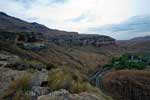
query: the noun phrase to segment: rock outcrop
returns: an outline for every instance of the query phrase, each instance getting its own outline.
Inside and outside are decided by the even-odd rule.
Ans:
[[[28,74],[30,75],[31,74],[32,77],[30,81],[30,85],[31,91],[30,89],[30,94],[32,97],[33,98],[37,98],[37,96],[44,95],[49,93],[49,89],[47,85],[48,83],[47,79],[48,77],[48,71],[45,69],[44,68],[45,66],[41,64],[29,65],[31,64],[24,63],[22,62],[20,57],[9,53],[8,52],[0,51],[0,91],[0,95],[2,95],[1,93],[5,93],[4,92],[14,80],[16,80],[25,75]],[[33,70],[34,68],[34,72],[33,73],[29,73],[27,70],[28,70],[32,67]],[[1,96],[0,97],[1,100]]]
[[[19,62],[20,58],[18,56],[10,54],[7,52],[0,51],[0,67],[5,67],[14,66]]]
[[[55,91],[47,95],[40,96],[39,95],[38,100],[104,100],[104,99],[97,96],[93,94],[85,92],[77,94],[72,94],[67,91],[67,90],[62,89],[58,91]]]
[[[74,35],[62,35],[54,37],[49,37],[48,41],[49,39],[49,43],[50,42],[60,45],[64,45],[62,46],[66,45],[73,46],[73,45],[84,46],[90,46],[88,45],[99,47],[105,45],[111,45],[115,44],[115,39],[112,38],[108,36],[100,35],[83,34],[82,34],[78,34]]]
[[[97,47],[110,45],[114,45],[115,43],[115,39],[111,38],[112,37],[102,35],[94,34],[71,34],[63,35],[47,36],[42,36],[38,34],[24,33],[14,33],[2,31],[2,32],[0,31],[1,35],[0,33],[0,39],[5,40],[10,40],[17,44],[23,48],[28,50],[37,49],[41,49],[46,48],[46,44],[48,43],[52,43],[63,46],[93,46]]]
[[[47,80],[48,76],[48,71],[42,71],[44,72],[40,71],[38,71],[34,73],[32,77],[30,85],[31,85],[31,89],[30,93],[33,99],[35,98],[36,100],[38,96],[45,95],[49,93],[50,92],[50,88],[48,86],[48,78]]]

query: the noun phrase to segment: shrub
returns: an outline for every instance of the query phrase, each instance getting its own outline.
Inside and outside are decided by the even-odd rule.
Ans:
[[[73,73],[71,70],[65,69],[55,69],[51,71],[49,75],[48,82],[49,87],[53,90],[65,89],[71,92],[72,93],[87,92],[98,92],[98,91],[95,87],[91,86],[88,82],[82,79],[82,75],[77,71],[74,70]]]
[[[57,70],[52,70],[50,74],[49,75],[48,82],[50,83],[48,83],[51,89],[53,90],[57,90],[61,88],[66,88],[67,90],[67,85],[69,88],[70,84],[69,83],[71,82],[72,78],[68,73],[63,70],[59,69],[55,69]]]
[[[22,59],[22,62],[29,65],[33,65],[42,64],[42,63],[36,60],[26,59]]]
[[[37,60],[29,59],[23,59],[21,60],[23,64],[25,64],[28,68],[29,69],[34,70],[32,69],[37,70],[43,70],[41,69],[46,67],[46,65]]]
[[[14,95],[13,100],[31,100],[31,98],[29,94],[30,93],[25,93],[25,94],[19,91],[18,90],[15,94],[15,97]]]
[[[46,67],[47,70],[50,70],[54,68],[58,68],[53,64],[47,64]]]
[[[109,67],[114,68],[118,70],[123,69],[136,69],[140,70],[145,68],[147,65],[147,64],[144,59],[143,61],[143,58],[139,57],[140,56],[129,54],[125,54],[120,57],[118,58],[113,58],[110,64],[105,65],[104,67]],[[135,57],[137,57],[133,60],[129,57],[133,56]]]
[[[10,84],[8,88],[4,94],[3,98],[8,98],[12,97],[13,99],[14,100],[28,100],[30,99],[26,99],[24,98],[29,98],[28,91],[29,93],[30,87],[30,76],[29,75],[25,75],[23,76],[17,80],[15,80]]]
[[[72,81],[72,87],[70,91],[74,93],[87,92],[93,92],[97,93],[99,90],[91,85],[90,83],[86,82],[80,82]]]

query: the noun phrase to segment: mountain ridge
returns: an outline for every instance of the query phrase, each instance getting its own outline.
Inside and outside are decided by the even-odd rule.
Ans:
[[[150,35],[146,35],[148,36],[138,37],[135,38],[129,40],[131,41],[150,41]]]
[[[115,44],[115,39],[112,38],[112,37],[96,34],[78,34],[78,32],[70,32],[57,30],[53,29],[49,29],[49,28],[43,25],[39,24],[35,22],[30,23],[17,18],[13,17],[10,16],[5,13],[1,12],[0,15],[0,25],[1,37],[10,37],[10,34],[12,33],[8,33],[11,32],[16,34],[12,34],[14,38],[15,40],[16,35],[19,33],[30,33],[25,36],[28,37],[27,35],[30,35],[30,37],[35,37],[39,39],[43,39],[56,44],[60,45],[87,45],[98,46]]]
[[[14,32],[28,32],[41,33],[48,36],[55,35],[70,34],[79,34],[76,32],[69,32],[55,29],[51,29],[44,25],[34,22],[27,22],[18,18],[10,16],[7,14],[3,12],[0,12],[0,30]]]

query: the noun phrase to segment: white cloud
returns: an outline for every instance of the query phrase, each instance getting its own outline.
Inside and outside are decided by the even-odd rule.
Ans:
[[[29,21],[36,21],[42,24],[44,24],[51,28],[55,28],[60,29],[73,31],[84,32],[88,27],[95,26],[100,26],[106,24],[117,23],[126,19],[129,17],[134,15],[133,7],[132,7],[134,3],[132,2],[135,0],[28,0],[28,3],[27,0],[0,0],[0,10],[12,15],[23,19]],[[76,20],[76,22],[74,21],[67,21],[69,20],[73,20],[81,16],[86,16],[80,21]]]

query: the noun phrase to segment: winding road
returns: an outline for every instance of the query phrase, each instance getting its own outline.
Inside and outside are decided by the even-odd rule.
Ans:
[[[96,87],[100,89],[102,85],[101,83],[102,79],[103,76],[107,73],[111,71],[111,68],[106,68],[101,71],[97,71],[93,76],[91,76],[89,80],[91,84],[96,86]],[[107,96],[104,92],[103,90],[102,93],[106,98]]]
[[[95,85],[96,87],[100,88],[101,84],[102,77],[108,72],[112,70],[110,68],[106,68],[101,71],[97,71],[93,76],[91,76],[89,80],[91,84]]]

